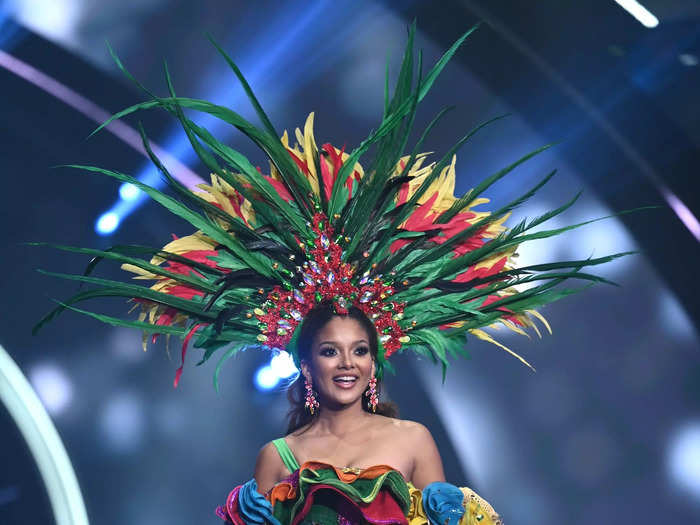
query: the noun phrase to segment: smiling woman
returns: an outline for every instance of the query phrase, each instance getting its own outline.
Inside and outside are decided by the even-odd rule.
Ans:
[[[381,366],[378,356],[378,337],[372,321],[357,307],[350,307],[346,314],[338,315],[331,302],[322,302],[308,313],[299,329],[298,356],[302,373],[287,392],[292,406],[287,436],[264,445],[257,459],[254,480],[258,492],[267,495],[275,506],[269,510],[282,523],[295,523],[302,519],[304,523],[370,523],[381,514],[384,523],[404,523],[403,516],[407,512],[412,524],[427,523],[428,518],[423,509],[423,498],[438,492],[443,514],[459,520],[464,512],[462,502],[466,494],[474,501],[470,516],[479,516],[479,521],[499,523],[498,517],[490,506],[469,489],[460,490],[446,483],[440,454],[428,429],[418,423],[398,419],[397,407],[391,403],[379,403]],[[219,509],[220,516],[235,523],[241,518],[241,510],[228,511],[250,505],[246,492],[237,487],[230,496],[226,506]],[[357,501],[356,492],[364,488],[367,492],[364,500]],[[429,513],[436,511],[427,500],[425,504]],[[451,495],[452,507],[441,499]]]
[[[352,369],[357,364],[366,368],[371,361],[372,369],[367,371],[367,375],[362,377],[357,375],[360,370],[349,370],[352,378],[348,384],[341,382],[333,383],[340,388],[362,388],[369,394],[369,379],[375,376],[378,353],[378,336],[373,324],[362,311],[355,307],[350,308],[346,316],[337,316],[331,303],[326,302],[311,310],[301,325],[298,346],[303,375],[298,378],[289,388],[288,397],[292,407],[288,415],[289,421],[287,432],[291,433],[312,422],[314,416],[306,406],[306,384],[315,385],[320,397],[325,395],[329,390],[319,391],[321,378],[326,371],[333,377],[344,371],[336,368],[344,364],[337,361],[347,357]],[[392,403],[376,403],[371,407],[371,394],[360,397],[363,410],[390,417],[398,417],[397,407]],[[381,393],[381,377],[373,382],[377,401]],[[353,355],[345,356],[342,348],[347,348]]]
[[[582,269],[606,263],[626,254],[516,266],[516,250],[521,244],[552,237],[590,222],[532,231],[572,207],[578,196],[549,211],[506,228],[505,220],[553,178],[553,171],[512,201],[489,212],[477,208],[489,201],[481,195],[522,163],[546,150],[546,146],[527,154],[482,181],[462,196],[455,196],[456,151],[491,120],[476,126],[433,163],[422,150],[424,139],[447,110],[439,112],[415,144],[408,147],[417,106],[474,27],[457,40],[427,72],[422,69],[422,54],[414,55],[415,26],[411,27],[394,94],[386,87],[384,112],[377,128],[350,153],[327,143],[317,146],[312,112],[291,143],[287,131],[279,135],[235,63],[217,46],[245,90],[263,125],[259,129],[232,109],[201,100],[176,96],[166,67],[169,97],[159,97],[123,110],[103,125],[140,110],[160,108],[177,117],[199,158],[211,172],[210,182],[191,190],[170,174],[142,132],[143,146],[177,198],[125,174],[93,166],[74,166],[132,184],[196,230],[157,249],[133,243],[102,250],[58,245],[59,249],[94,256],[83,275],[44,273],[93,285],[60,303],[38,323],[36,330],[69,308],[110,324],[140,329],[146,334],[182,337],[183,344],[174,386],[180,381],[189,342],[203,350],[200,365],[218,351],[223,354],[214,378],[228,358],[249,347],[288,352],[303,373],[290,390],[291,408],[288,433],[262,447],[252,480],[235,488],[216,514],[234,524],[399,524],[483,525],[502,523],[491,507],[470,490],[445,483],[441,458],[430,431],[418,423],[398,419],[395,406],[379,403],[381,380],[393,354],[411,352],[442,366],[443,376],[451,359],[465,355],[465,336],[492,342],[530,367],[524,359],[494,339],[485,329],[502,326],[522,335],[550,326],[536,309],[578,291],[556,287],[570,278],[602,283],[607,281]],[[224,121],[247,135],[271,160],[267,173],[191,119],[188,112],[200,112]],[[127,320],[78,309],[77,304],[96,297],[124,297],[133,301],[138,318]],[[151,282],[148,287],[90,275],[102,260],[117,261],[138,280]],[[362,166],[359,161],[371,148],[375,156]]]

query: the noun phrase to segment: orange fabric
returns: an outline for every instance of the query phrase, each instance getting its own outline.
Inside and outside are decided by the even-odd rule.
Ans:
[[[305,469],[316,470],[331,468],[336,472],[338,479],[346,483],[351,483],[357,479],[373,479],[389,471],[396,470],[391,467],[386,465],[378,465],[369,467],[361,470],[359,474],[351,472],[343,472],[343,469],[338,467],[321,462],[313,461],[309,461],[301,465],[300,470],[301,472]]]
[[[377,465],[362,469],[359,473],[349,472],[343,472],[343,469],[322,462],[314,461],[309,461],[302,464],[299,469],[300,472],[307,469],[314,471],[322,469],[333,469],[337,475],[338,479],[345,483],[351,483],[358,479],[374,479],[382,475],[388,471],[397,470],[387,465]],[[296,487],[286,480],[277,484],[269,491],[266,497],[273,506],[279,501],[286,501],[297,497]]]
[[[296,488],[292,484],[288,482],[282,482],[275,485],[269,492],[266,496],[272,506],[273,506],[279,501],[283,501],[290,500],[296,498],[297,494]]]

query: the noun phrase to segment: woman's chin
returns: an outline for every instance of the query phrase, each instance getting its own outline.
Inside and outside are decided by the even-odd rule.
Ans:
[[[327,403],[333,406],[343,407],[352,405],[361,399],[363,392],[356,388],[349,389],[337,387],[332,389],[327,397]]]

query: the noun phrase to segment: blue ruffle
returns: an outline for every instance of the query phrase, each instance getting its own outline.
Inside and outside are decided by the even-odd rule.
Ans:
[[[256,480],[253,478],[241,486],[238,495],[238,508],[240,516],[247,524],[254,525],[281,525],[279,521],[273,516],[271,504],[258,492]]]
[[[465,511],[463,505],[463,494],[458,487],[448,483],[442,482],[433,482],[425,487],[422,492],[422,504],[426,515],[431,523],[443,525],[457,525]]]

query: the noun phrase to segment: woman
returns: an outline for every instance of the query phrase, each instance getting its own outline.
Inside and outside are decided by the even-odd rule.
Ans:
[[[497,522],[498,518],[473,492],[446,484],[440,458],[430,433],[421,425],[397,419],[389,406],[378,404],[379,382],[393,352],[410,351],[443,366],[464,353],[467,335],[492,342],[527,364],[522,358],[491,338],[484,328],[499,324],[522,335],[528,327],[539,333],[536,318],[549,328],[536,308],[574,292],[554,287],[570,278],[602,281],[581,268],[607,262],[620,255],[517,267],[514,261],[518,244],[549,237],[581,225],[549,230],[529,231],[568,209],[576,200],[508,229],[503,224],[513,210],[529,199],[552,177],[553,173],[513,201],[490,213],[475,208],[489,201],[480,194],[544,147],[519,159],[458,198],[454,195],[456,150],[482,126],[462,138],[435,163],[419,149],[441,112],[413,146],[407,149],[417,106],[472,29],[463,35],[427,73],[420,70],[413,58],[413,27],[392,97],[387,89],[381,123],[351,154],[330,144],[316,145],[312,112],[292,145],[286,132],[279,135],[235,64],[224,54],[247,93],[263,125],[259,129],[231,109],[200,100],[173,96],[153,99],[124,110],[105,123],[140,110],[160,108],[178,118],[200,160],[211,172],[211,182],[191,191],[173,178],[152,151],[144,135],[144,146],[178,198],[174,198],[127,175],[95,167],[82,167],[136,186],[197,230],[160,248],[123,244],[106,250],[58,247],[95,256],[83,275],[54,274],[94,286],[64,301],[39,323],[39,327],[68,307],[114,325],[141,329],[145,334],[181,336],[183,365],[189,342],[203,350],[202,363],[222,349],[221,363],[245,348],[287,349],[304,376],[292,390],[293,407],[288,436],[262,448],[252,481],[237,487],[217,514],[236,523],[407,523],[459,523]],[[239,129],[258,145],[271,161],[268,174],[189,119],[184,110],[203,112]],[[128,297],[141,309],[137,320],[125,320],[77,309],[74,304],[96,297]],[[98,262],[105,259],[117,261],[137,278],[156,282],[149,287],[89,276]],[[372,147],[375,155],[364,170],[359,159]],[[183,367],[174,376],[177,387]]]
[[[347,316],[336,316],[329,304],[314,310],[305,320],[300,337],[302,377],[307,385],[313,385],[320,408],[312,415],[298,395],[303,382],[297,380],[290,391],[292,404],[288,434],[284,439],[298,461],[315,460],[332,465],[358,468],[376,465],[390,465],[420,490],[433,481],[444,481],[442,462],[432,437],[425,427],[417,423],[397,419],[397,410],[393,405],[380,403],[373,412],[369,403],[369,383],[374,376],[377,351],[377,334],[371,322],[358,308],[351,308]],[[281,460],[276,447],[271,443],[262,449],[258,459],[255,475],[260,491],[265,493],[277,482],[291,474]]]
[[[377,332],[371,320],[358,308],[351,307],[346,315],[336,315],[332,304],[325,302],[309,312],[300,328],[298,343],[301,375],[288,392],[292,406],[287,436],[264,445],[257,459],[254,478],[258,492],[267,498],[240,505],[241,489],[235,488],[225,507],[217,508],[217,514],[225,520],[236,523],[254,522],[254,514],[277,518],[280,523],[406,523],[407,518],[412,524],[427,523],[428,517],[452,523],[501,523],[493,509],[467,488],[463,492],[445,484],[442,462],[433,438],[427,428],[417,423],[398,419],[395,405],[377,402],[381,385],[376,379],[378,347]],[[368,477],[374,484],[364,488],[367,495],[376,490],[375,496],[359,496],[353,489],[359,475]],[[444,493],[437,503],[423,502],[420,490],[431,487]],[[323,471],[336,484],[330,485],[327,478],[305,480],[299,473],[307,471],[316,474]],[[384,482],[389,473],[405,490],[397,490]],[[268,507],[266,501],[272,501],[276,504]]]

